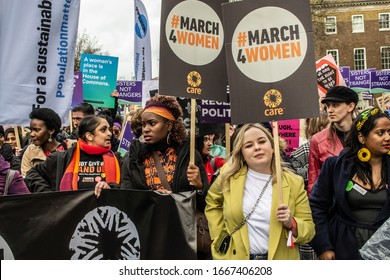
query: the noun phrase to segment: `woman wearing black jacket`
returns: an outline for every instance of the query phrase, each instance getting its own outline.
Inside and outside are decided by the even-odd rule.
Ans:
[[[76,144],[64,152],[56,152],[47,157],[45,161],[31,169],[26,175],[25,180],[29,188],[33,192],[58,191],[63,191],[83,189],[95,189],[95,193],[98,197],[103,189],[108,189],[114,186],[119,186],[120,178],[120,169],[119,162],[115,155],[111,150],[111,144],[110,140],[112,134],[109,129],[109,125],[106,119],[103,117],[91,115],[83,118],[79,127],[79,138]]]
[[[148,101],[142,114],[142,132],[145,143],[137,141],[133,141],[130,147],[129,155],[124,159],[121,172],[122,175],[121,186],[126,189],[156,190],[162,192],[170,192],[163,184],[157,170],[154,159],[154,154],[157,156],[163,168],[167,180],[173,193],[196,190],[198,195],[197,203],[199,208],[204,208],[204,198],[207,193],[208,183],[201,156],[197,151],[195,154],[195,164],[190,164],[190,150],[188,142],[185,139],[187,134],[184,125],[180,119],[182,116],[182,109],[174,97],[164,96],[155,96]]]

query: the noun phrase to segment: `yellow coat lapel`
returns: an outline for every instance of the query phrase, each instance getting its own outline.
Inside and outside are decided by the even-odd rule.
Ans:
[[[275,253],[281,239],[280,236],[282,235],[283,225],[277,220],[277,216],[276,212],[279,205],[279,192],[277,183],[275,182],[272,187],[272,203],[271,210],[270,225],[269,240],[269,244],[268,259],[272,259]],[[283,175],[282,180],[283,202],[284,204],[289,205],[290,188],[285,179]]]

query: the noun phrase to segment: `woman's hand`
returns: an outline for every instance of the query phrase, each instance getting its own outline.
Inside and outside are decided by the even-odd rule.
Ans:
[[[299,236],[298,235],[298,230],[297,225],[291,214],[291,212],[287,205],[284,204],[280,204],[277,210],[277,217],[278,221],[282,223],[285,228],[292,231],[292,235],[295,237]],[[293,226],[294,224],[294,228]]]
[[[335,260],[335,252],[331,250],[328,250],[324,252],[320,255],[319,254],[319,259],[322,260]]]
[[[110,187],[105,181],[102,181],[98,182],[95,186],[95,193],[96,197],[99,197],[102,191],[102,189],[110,189]]]
[[[14,152],[15,156],[20,156],[22,149],[18,147],[15,147],[15,148]]]
[[[187,178],[190,183],[198,189],[201,189],[203,186],[201,177],[199,167],[193,164],[191,164],[188,166],[187,173]]]
[[[171,194],[172,192],[172,191],[162,188],[154,190],[156,193],[163,194],[168,195],[166,194]]]
[[[290,229],[293,223],[292,219],[291,212],[287,205],[283,204],[281,204],[277,209],[277,217],[278,221],[282,223],[284,227]]]

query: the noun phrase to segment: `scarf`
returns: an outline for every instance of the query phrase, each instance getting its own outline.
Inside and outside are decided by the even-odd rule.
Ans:
[[[101,155],[103,156],[103,171],[106,176],[106,183],[115,182],[119,184],[120,180],[120,171],[119,164],[114,153],[109,148],[88,145],[83,139],[79,139],[76,146],[71,160],[65,171],[60,184],[60,191],[77,190],[78,188],[78,176],[80,157],[80,149],[88,154]]]

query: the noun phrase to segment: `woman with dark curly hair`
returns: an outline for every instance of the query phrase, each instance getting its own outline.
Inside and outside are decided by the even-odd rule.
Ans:
[[[169,187],[174,193],[186,191],[197,190],[198,197],[204,197],[207,192],[208,183],[202,159],[198,152],[195,153],[195,164],[190,164],[190,149],[188,141],[186,141],[187,132],[185,127],[181,120],[183,114],[182,109],[174,97],[158,95],[148,100],[142,114],[142,133],[145,142],[136,141],[131,144],[128,157],[126,157],[121,170],[122,178],[121,182],[123,188],[130,189],[156,190],[162,192],[169,193]],[[158,168],[155,163],[155,159],[160,161],[163,170],[165,174],[164,178],[160,178]],[[167,189],[164,179],[166,179],[169,186]]]
[[[57,134],[60,132],[61,126],[61,120],[58,114],[50,108],[39,108],[32,111],[29,116],[31,120],[30,127],[31,132],[30,137],[33,143],[29,145],[23,155],[21,165],[21,173],[24,178],[27,172],[35,165],[45,160],[52,152],[60,150],[67,150],[67,142],[59,143],[56,139]]]

